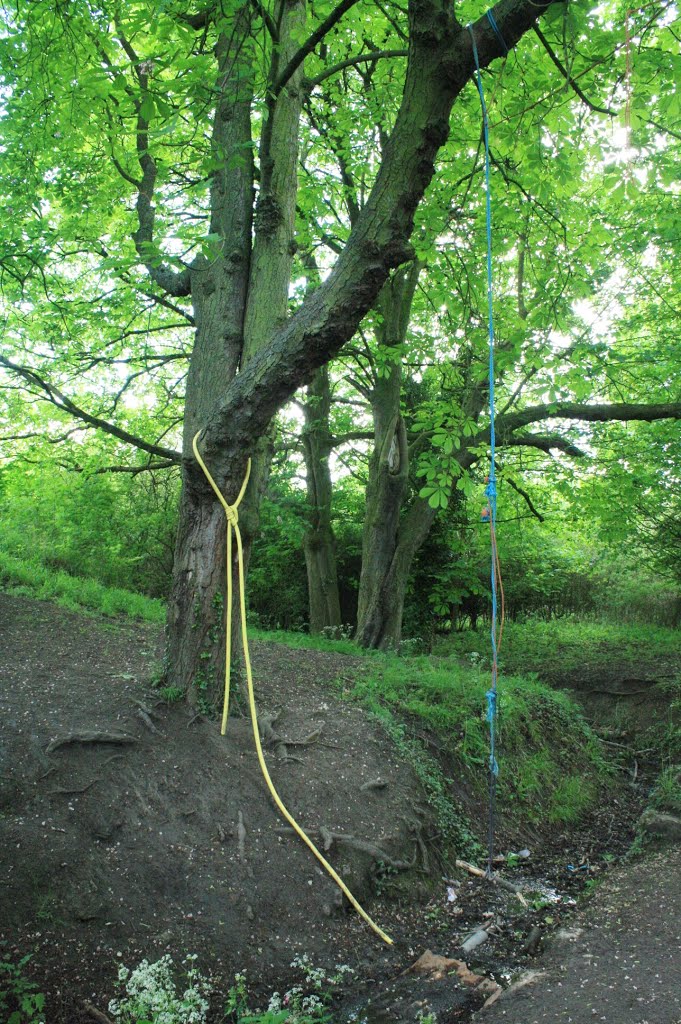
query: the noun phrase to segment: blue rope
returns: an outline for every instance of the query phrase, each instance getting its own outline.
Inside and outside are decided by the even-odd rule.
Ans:
[[[492,685],[486,695],[488,704],[487,717],[490,732],[489,783],[488,876],[492,877],[494,852],[496,785],[499,770],[496,758],[497,684],[497,580],[496,525],[497,503],[495,454],[495,389],[493,291],[491,189],[488,113],[484,93],[478,51],[472,27],[469,23],[468,28],[471,38],[476,70],[476,82],[482,109],[485,157],[485,171],[487,259],[487,285],[489,368],[490,461],[489,480],[485,491],[490,512],[492,545],[491,562],[492,621],[491,630],[492,666]],[[488,11],[487,16],[491,26],[506,53],[508,50],[492,13]]]
[[[492,11],[488,10],[486,15],[490,25],[497,39],[501,45],[503,50],[503,55],[506,56],[509,52],[508,47],[496,21],[495,17]]]

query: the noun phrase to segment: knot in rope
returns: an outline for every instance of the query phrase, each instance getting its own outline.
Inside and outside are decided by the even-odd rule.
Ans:
[[[487,721],[491,723],[493,722],[496,716],[497,706],[497,691],[494,689],[490,689],[486,692],[487,706]]]
[[[237,509],[241,502],[245,493],[250,475],[251,467],[251,459],[248,460],[246,473],[241,488],[235,501],[231,506],[226,500],[206,466],[199,452],[197,442],[199,435],[202,431],[198,431],[195,435],[192,442],[192,447],[195,457],[224,510],[229,525],[236,528],[238,524],[238,514]]]
[[[224,509],[227,521],[230,526],[234,528],[238,525],[238,511],[236,505],[225,505]]]

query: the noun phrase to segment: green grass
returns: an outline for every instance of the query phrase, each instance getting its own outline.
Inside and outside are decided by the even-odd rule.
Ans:
[[[500,766],[499,795],[506,805],[531,821],[575,822],[591,805],[608,774],[599,742],[570,698],[533,678],[516,676],[499,680],[497,758]],[[381,717],[407,721],[412,734],[432,737],[454,765],[460,765],[469,786],[478,787],[481,793],[486,786],[489,751],[489,727],[486,717],[486,692],[490,685],[489,674],[461,665],[457,658],[443,659],[386,657],[371,664],[368,671],[354,680],[352,695]]]
[[[543,678],[553,679],[587,666],[591,670],[610,666],[615,662],[621,665],[681,660],[681,631],[649,625],[622,625],[581,620],[576,618],[564,618],[550,621],[536,620],[505,623],[500,661],[501,670],[510,674],[536,673]],[[486,628],[475,632],[469,630],[452,634],[438,643],[437,653],[454,654],[470,659],[477,657],[485,663],[489,658],[490,639]]]
[[[681,764],[667,766],[661,773],[651,794],[651,804],[659,810],[678,815],[681,814]]]
[[[315,650],[334,653],[370,657],[385,657],[381,652],[364,650],[357,645],[348,637],[337,639],[300,632],[277,630],[269,631],[249,624],[249,638],[270,642],[279,643],[293,649]]]
[[[56,570],[10,553],[0,548],[0,586],[9,592],[51,601],[70,610],[90,612],[112,617],[125,616],[153,623],[162,623],[165,619],[165,607],[162,601],[117,588],[107,587],[95,580],[72,576],[61,570]]]
[[[405,657],[361,649],[348,639],[334,640],[305,633],[250,631],[254,637],[300,649],[321,650],[367,658],[364,670],[343,681],[344,696],[359,701],[383,724],[424,785],[431,804],[435,807],[443,830],[454,838],[467,830],[448,799],[448,790],[440,765],[427,749],[432,744],[445,752],[450,765],[456,769],[468,788],[477,788],[482,800],[488,779],[489,727],[486,717],[486,693],[490,684],[489,672],[484,670],[481,648],[487,634],[457,634],[470,642],[469,653],[475,650],[480,656],[462,663],[463,643],[449,657]],[[593,805],[608,775],[600,743],[586,723],[576,704],[563,692],[556,691],[532,674],[517,673],[499,679],[498,731],[499,795],[513,815],[538,822],[572,823]],[[536,651],[550,649],[549,631],[532,627]],[[521,650],[525,638],[517,631],[515,640]]]

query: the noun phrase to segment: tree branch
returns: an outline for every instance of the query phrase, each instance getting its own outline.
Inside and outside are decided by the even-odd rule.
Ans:
[[[318,44],[330,30],[342,17],[345,13],[353,7],[360,0],[341,0],[341,2],[310,36],[290,60],[277,79],[274,84],[273,91],[275,98],[279,95],[290,79],[303,62],[306,56],[312,52]]]
[[[496,423],[500,436],[512,434],[516,430],[529,424],[548,419],[568,419],[587,422],[636,421],[651,422],[663,419],[681,419],[681,403],[638,404],[628,403],[596,404],[592,405],[566,402],[557,402],[528,408],[501,416]]]
[[[197,31],[208,27],[210,23],[211,18],[215,12],[214,6],[210,6],[199,12],[192,14],[179,14],[178,17],[182,23]]]
[[[504,477],[505,481],[510,485],[512,489],[522,497],[533,516],[543,523],[545,521],[545,517],[537,510],[532,501],[530,495],[511,478],[509,477]]]
[[[269,34],[274,43],[279,43],[279,30],[276,24],[260,0],[252,0],[253,5],[260,16],[261,16]]]
[[[134,289],[157,304],[172,311],[185,319],[190,326],[195,326],[195,322],[193,316],[188,311],[183,309],[170,301],[165,295],[159,294],[144,288],[127,272],[118,273],[119,278],[126,283],[131,285]],[[107,260],[111,255],[103,244],[100,241],[95,247],[95,251],[101,256]],[[188,291],[177,297],[182,297],[191,293]]]
[[[149,462],[147,465],[137,466],[115,465],[100,467],[95,470],[86,471],[91,475],[102,475],[112,473],[128,474],[135,476],[143,473],[163,470],[176,467],[178,462],[168,460],[161,462]],[[62,467],[70,471],[79,473],[86,472],[82,466],[59,463]]]
[[[504,446],[511,447],[532,447],[551,455],[554,450],[561,451],[572,457],[579,458],[584,457],[585,452],[567,439],[558,435],[528,435],[520,437],[513,437],[503,442]]]
[[[379,50],[361,54],[355,57],[347,59],[326,69],[312,79],[305,79],[303,84],[306,92],[310,93],[319,85],[324,81],[343,70],[349,67],[353,67],[363,63],[369,63],[381,59],[407,57],[409,51],[406,49],[394,49],[390,50]]]
[[[44,400],[48,401],[60,410],[137,448],[176,464],[180,464],[181,456],[179,452],[152,444],[100,418],[87,413],[32,369],[15,364],[0,355],[0,364],[13,373],[39,389]]]
[[[334,449],[351,441],[362,440],[373,441],[375,437],[374,430],[357,430],[346,432],[345,434],[329,437],[330,449]]]
[[[221,475],[239,474],[255,439],[263,434],[277,409],[354,335],[392,269],[414,257],[410,242],[415,212],[433,175],[437,153],[449,135],[451,107],[475,72],[471,33],[456,21],[450,0],[409,0],[410,38],[409,57],[401,105],[373,188],[331,273],[275,334],[268,346],[256,354],[234,379],[222,400],[216,404],[202,435],[202,451],[221,466]],[[550,3],[539,0],[502,0],[493,8],[499,32],[495,32],[486,16],[472,26],[481,68],[502,55],[525,34]],[[276,81],[280,89],[315,42],[310,39]],[[353,4],[349,1],[334,12],[337,18]]]
[[[533,25],[533,30],[537,36],[553,63],[569,85],[576,94],[588,108],[595,112],[602,113],[612,117],[616,116],[617,112],[609,108],[599,106],[593,103],[584,93],[554,52],[548,41],[537,25]]]
[[[145,101],[133,96],[133,102],[137,113],[136,136],[137,157],[142,173],[142,180],[136,181],[124,174],[126,179],[137,185],[137,206],[138,230],[133,233],[133,240],[138,254],[153,281],[166,293],[175,297],[188,296],[191,291],[191,276],[188,268],[179,273],[163,263],[157,262],[154,250],[154,231],[155,211],[153,199],[157,173],[157,166],[149,150],[149,118],[143,113]],[[144,63],[140,61],[134,49],[116,22],[117,37],[124,51],[133,65],[142,96],[151,99],[148,88],[149,74]]]

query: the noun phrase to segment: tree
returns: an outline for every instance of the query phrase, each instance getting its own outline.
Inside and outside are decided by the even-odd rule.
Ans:
[[[411,0],[406,16],[400,7],[365,11],[352,0],[306,6],[303,0],[215,3],[193,13],[179,0],[150,8],[139,0],[94,10],[81,0],[65,6],[41,0],[8,12],[9,34],[2,40],[6,113],[3,123],[7,168],[3,189],[14,194],[3,271],[7,297],[17,303],[10,354],[1,359],[12,380],[53,405],[61,417],[72,417],[146,453],[146,464],[182,466],[180,521],[168,618],[168,682],[185,687],[195,701],[201,676],[212,700],[217,695],[221,653],[212,640],[224,570],[224,515],[191,454],[194,434],[219,488],[231,500],[238,492],[249,455],[253,460],[252,481],[240,522],[248,546],[257,529],[257,505],[267,480],[271,438],[268,431],[276,410],[343,348],[375,303],[393,271],[415,258],[411,239],[416,211],[433,176],[437,155],[449,136],[452,107],[474,73],[473,40],[483,69],[512,49],[551,5],[535,0],[503,0],[467,28],[446,0]],[[307,94],[334,76],[391,61],[403,70],[401,93],[379,155],[365,175],[365,199],[320,286],[289,313],[303,108]],[[139,375],[176,363],[180,372],[158,384],[166,403],[158,436],[148,441],[149,420],[132,404],[117,421],[121,393],[132,394]],[[547,403],[539,408],[509,411],[500,428],[510,439],[532,423],[560,414],[579,417],[584,408],[567,403]],[[548,60],[527,72],[520,91],[531,95],[556,66]],[[77,366],[108,373],[106,401],[101,386],[78,377]],[[184,401],[181,451],[162,442],[176,429],[179,404]],[[146,346],[131,354],[129,333],[142,331]],[[670,403],[651,415],[678,415],[678,407]],[[602,63],[604,50],[588,54],[589,67]],[[96,309],[105,310],[107,324],[92,323]],[[148,323],[140,326],[140,303],[147,302]],[[87,352],[81,335],[95,336]],[[156,332],[167,348],[150,344]],[[484,446],[484,426],[474,440]]]
[[[329,459],[332,447],[329,420],[331,401],[331,391],[327,367],[320,367],[308,387],[304,410],[305,423],[302,436],[305,463],[309,512],[308,528],[303,539],[308,583],[310,632],[319,633],[326,628],[337,629],[342,623],[336,561],[336,546],[331,517],[332,486]]]
[[[584,400],[595,398],[606,377],[613,381],[621,351],[588,338],[589,330],[575,315],[574,303],[587,297],[595,304],[607,278],[620,274],[623,241],[631,270],[664,245],[666,227],[660,212],[666,196],[657,194],[658,218],[642,218],[650,226],[633,236],[620,212],[623,189],[643,205],[650,200],[638,194],[631,168],[609,172],[614,155],[598,121],[615,116],[613,107],[597,106],[573,80],[544,34],[539,29],[532,68],[544,52],[580,101],[567,110],[562,89],[541,100],[543,136],[527,138],[516,128],[538,104],[524,72],[520,101],[512,88],[495,99],[494,163],[496,168],[501,242],[494,241],[502,266],[512,264],[501,280],[502,312],[498,334],[498,388],[505,414],[523,410],[523,418],[501,418],[499,440],[508,447],[582,458],[580,431],[566,429]],[[362,342],[344,350],[346,367],[357,357],[349,377],[371,405],[377,444],[370,462],[357,639],[366,646],[391,646],[399,643],[404,595],[414,558],[439,512],[449,504],[455,486],[469,488],[468,472],[485,451],[484,411],[487,403],[486,354],[480,327],[485,319],[484,302],[475,300],[475,245],[471,245],[472,221],[471,183],[481,169],[476,158],[469,173],[430,188],[428,204],[416,223],[419,253],[429,265],[424,288],[431,308],[429,323],[417,312],[417,332],[430,334],[445,310],[451,342],[439,345],[453,365],[434,377],[444,396],[431,395],[430,410],[406,410],[402,363],[405,350],[412,364],[420,344],[413,329],[406,347],[409,313],[402,313],[401,338],[381,350],[381,337],[396,335],[389,297],[399,291],[403,267],[381,291],[371,325],[366,325]],[[355,222],[362,207],[361,173],[352,142],[352,123],[336,123],[330,145],[339,173],[333,212],[337,238]],[[659,393],[660,406],[640,402],[647,392],[629,382],[619,388],[618,398],[631,397],[596,413],[608,419],[675,416],[678,406]],[[479,124],[479,110],[474,107],[472,119],[459,118],[460,134],[449,141],[442,158],[461,168],[466,162],[466,132]],[[656,163],[644,154],[661,126],[648,107],[653,137],[638,130],[637,177],[656,173]],[[648,21],[647,56],[658,64],[657,85],[671,54],[653,53],[661,35],[652,36]],[[325,105],[358,104],[346,82],[324,98]],[[589,49],[576,43],[567,54],[574,75]],[[419,495],[408,478],[411,466],[427,477]],[[367,109],[376,90],[374,79],[362,76]],[[422,356],[421,374],[439,360],[432,352]],[[602,92],[615,92],[615,80],[599,76]],[[372,351],[366,345],[366,330],[375,332],[379,347]],[[668,83],[661,90],[665,112],[671,100]],[[327,225],[317,235],[335,248]],[[402,426],[403,444],[397,446],[393,426]],[[555,175],[546,170],[549,149],[555,164]],[[651,89],[637,80],[634,96]],[[552,430],[541,431],[541,421],[551,419]],[[582,420],[592,421],[597,415],[587,409]],[[636,41],[642,65],[644,47]],[[586,131],[585,111],[592,118]]]

